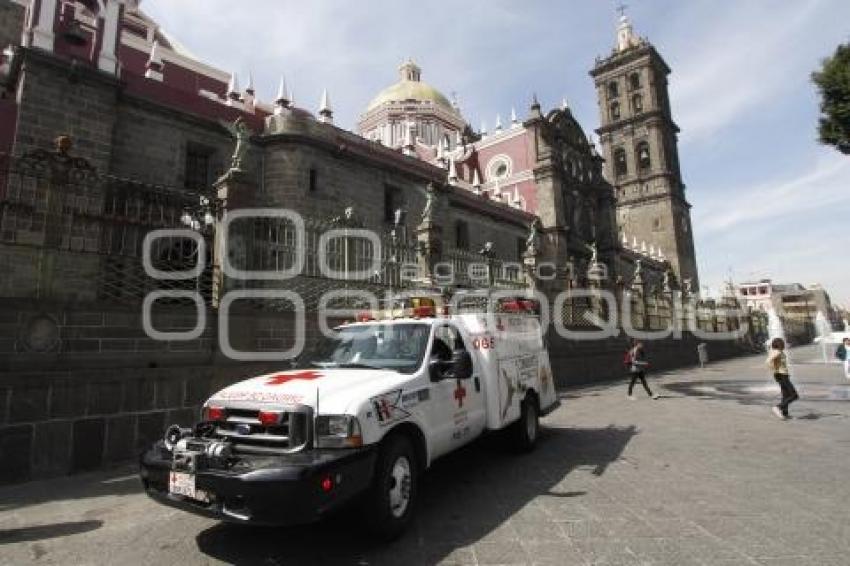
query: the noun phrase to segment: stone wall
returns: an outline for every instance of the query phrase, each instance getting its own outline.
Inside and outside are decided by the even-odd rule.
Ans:
[[[82,66],[74,67],[34,50],[27,50],[24,56],[18,94],[19,105],[18,128],[13,151],[19,155],[31,150],[53,147],[53,140],[60,135],[69,135],[74,141],[74,155],[88,160],[99,172],[108,172],[111,162],[113,135],[117,114],[118,81],[110,76]]]
[[[548,336],[549,353],[557,388],[563,389],[578,385],[621,379],[625,379],[626,372],[622,362],[625,351],[629,348],[629,339],[624,336],[602,340],[584,341],[567,340],[551,331]],[[655,372],[698,365],[697,344],[706,342],[710,361],[724,359],[753,352],[745,342],[733,340],[701,340],[686,331],[680,339],[669,338],[661,340],[644,341],[647,357],[651,364],[650,371]]]
[[[4,49],[7,45],[20,45],[24,21],[25,11],[24,7],[17,3],[11,0],[0,0],[0,50]]]
[[[117,108],[117,119],[113,139],[113,153],[110,172],[123,177],[128,177],[141,182],[177,187],[185,187],[186,157],[190,147],[209,156],[209,184],[224,172],[233,149],[233,140],[225,128],[218,124],[183,113],[172,111],[164,107],[126,95]],[[208,187],[190,187],[196,189]]]
[[[268,371],[290,367],[287,362],[235,362],[220,354],[218,347],[219,318],[210,310],[204,332],[197,341],[155,341],[145,335],[141,321],[141,307],[65,304],[5,299],[0,300],[0,455],[0,484],[84,471],[136,458],[142,450],[161,436],[169,424],[189,425],[197,420],[201,404],[212,393],[233,382]],[[227,325],[233,348],[242,351],[272,351],[289,349],[293,340],[293,314],[235,307]],[[161,331],[185,331],[196,326],[195,309],[168,305],[154,310],[153,327]],[[306,342],[309,346],[319,335],[315,315],[305,317]],[[341,321],[332,319],[328,324],[332,327]]]
[[[83,471],[133,460],[172,423],[189,425],[198,418],[200,406],[210,394],[235,381],[289,366],[287,362],[236,362],[220,355],[218,339],[219,318],[211,311],[202,338],[187,342],[157,342],[146,337],[142,328],[139,307],[86,304],[58,304],[7,299],[0,301],[0,454],[0,483],[10,483]],[[566,340],[550,332],[547,342],[558,388],[623,377],[622,356],[627,344],[624,338],[585,342]],[[228,327],[234,349],[240,350],[271,351],[287,349],[292,343],[293,314],[246,306],[231,315]],[[683,339],[648,342],[647,349],[653,372],[696,364],[697,339],[687,333]],[[160,330],[184,331],[195,326],[195,309],[171,306],[154,311],[154,327]],[[709,354],[712,361],[747,351],[740,343],[710,341]],[[306,328],[308,345],[319,336],[315,314],[307,313]]]
[[[244,366],[213,367],[208,365],[165,368],[144,368],[98,369],[0,374],[0,469],[0,484],[60,475],[95,469],[114,463],[131,461],[161,436],[168,425],[176,423],[188,426],[197,420],[201,404],[214,391],[253,372]]]

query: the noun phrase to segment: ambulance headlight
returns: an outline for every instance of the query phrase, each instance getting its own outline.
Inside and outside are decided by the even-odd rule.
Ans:
[[[347,415],[321,415],[316,418],[316,448],[335,448],[358,447],[363,445],[360,423],[355,416]]]

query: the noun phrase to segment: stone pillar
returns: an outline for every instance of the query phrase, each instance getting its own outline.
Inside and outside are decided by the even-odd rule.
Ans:
[[[54,48],[54,26],[57,10],[57,0],[34,0],[31,9],[30,21],[25,40],[25,46],[37,48],[53,53]]]
[[[106,5],[102,34],[101,49],[98,61],[98,68],[110,74],[117,74],[118,68],[118,62],[116,52],[116,48],[119,36],[119,28],[121,24],[121,17],[123,10],[123,1],[119,0],[107,0]]]
[[[533,248],[527,250],[523,255],[523,261],[525,268],[525,276],[526,284],[531,292],[535,292],[539,290],[539,282],[537,278],[537,257],[539,254],[538,250]]]
[[[254,178],[242,171],[232,169],[214,183],[218,202],[213,240],[213,305],[217,307],[221,298],[229,287],[223,272],[223,266],[225,247],[225,238],[229,239],[228,252],[231,264],[239,265],[238,258],[247,256],[250,244],[250,227],[235,225],[226,235],[223,226],[223,220],[228,211],[255,206],[255,201],[257,185]]]
[[[431,286],[435,285],[435,265],[440,261],[442,254],[442,228],[430,220],[423,220],[416,229],[416,238],[419,250],[419,271],[423,274],[422,283]]]

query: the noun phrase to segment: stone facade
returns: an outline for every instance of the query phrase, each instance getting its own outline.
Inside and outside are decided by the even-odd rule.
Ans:
[[[424,136],[403,145],[382,143],[380,125],[403,100],[381,99],[367,125],[375,140],[336,127],[327,96],[317,116],[296,106],[283,82],[273,105],[259,99],[250,83],[240,89],[236,76],[208,66],[173,44],[138,8],[138,2],[109,0],[87,7],[63,0],[31,0],[32,6],[56,8],[55,17],[26,23],[24,44],[16,49],[0,104],[0,154],[0,183],[0,329],[0,451],[15,458],[0,460],[0,483],[85,470],[133,458],[171,422],[189,423],[207,394],[234,380],[279,366],[227,361],[220,352],[217,291],[242,284],[220,279],[224,236],[213,215],[255,206],[294,209],[311,223],[308,246],[314,268],[318,234],[351,207],[355,223],[378,234],[384,242],[396,235],[432,282],[436,263],[445,262],[458,269],[486,258],[520,276],[497,284],[513,289],[526,288],[522,266],[551,261],[555,277],[536,286],[551,295],[569,288],[590,286],[616,291],[618,299],[649,305],[635,317],[659,322],[658,306],[674,294],[669,290],[659,299],[667,263],[661,256],[621,242],[621,231],[662,248],[679,270],[693,254],[690,237],[671,221],[687,212],[675,156],[675,131],[668,109],[646,123],[653,163],[669,163],[653,177],[664,186],[651,211],[625,219],[617,214],[644,206],[610,183],[610,138],[604,138],[602,156],[566,107],[545,111],[534,101],[523,118],[515,116],[489,133],[472,131],[451,102],[420,85],[413,90],[428,97],[415,107]],[[140,319],[142,297],[165,283],[147,278],[140,264],[141,241],[151,229],[192,227],[208,245],[210,260],[202,275],[168,288],[199,292],[208,321],[197,338],[185,341],[155,341],[146,335]],[[552,359],[559,386],[618,374],[624,339],[588,344],[552,338]],[[293,342],[291,311],[244,303],[229,320],[236,350],[283,351]],[[76,21],[90,34],[115,32],[118,64],[110,66],[110,47],[96,42],[85,60],[66,39]],[[236,259],[270,261],[290,244],[287,239],[228,242]],[[195,325],[196,309],[173,303],[154,310],[154,328],[185,331]],[[684,349],[671,342],[659,347],[665,367],[695,362],[691,338]],[[19,3],[0,0],[0,29],[15,29]],[[329,279],[310,274],[285,283],[316,294]],[[569,305],[569,324],[589,326],[580,315],[595,305],[576,302]],[[663,219],[657,241],[640,232],[649,215]],[[307,310],[307,342],[318,336],[315,311]],[[445,119],[441,130],[428,130],[435,104]],[[58,136],[68,136],[74,147],[50,151]],[[662,63],[652,50],[640,64],[645,70]],[[604,122],[614,136],[637,135],[626,128]],[[605,267],[603,278],[589,281],[594,260]],[[83,177],[63,178],[69,162]],[[408,80],[418,84],[418,70],[407,65]],[[745,344],[732,340],[722,348],[737,352]],[[383,280],[373,286],[385,290],[398,282]],[[200,207],[201,195],[214,205]],[[29,162],[27,173],[13,169]]]

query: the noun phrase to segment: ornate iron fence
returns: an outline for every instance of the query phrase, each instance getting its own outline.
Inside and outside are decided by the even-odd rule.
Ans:
[[[1,296],[90,300],[140,301],[151,289],[193,289],[209,300],[211,293],[210,245],[203,250],[194,241],[183,238],[160,238],[151,245],[152,266],[163,271],[186,270],[197,264],[199,251],[204,251],[204,268],[198,276],[185,280],[155,281],[145,273],[142,263],[142,246],[145,236],[153,230],[165,228],[178,229],[194,228],[202,241],[209,243],[212,234],[203,224],[204,207],[209,207],[210,197],[201,193],[141,183],[109,175],[99,175],[85,160],[69,156],[66,149],[61,146],[56,152],[39,150],[20,156],[0,155],[0,266],[12,273],[0,288]]]

